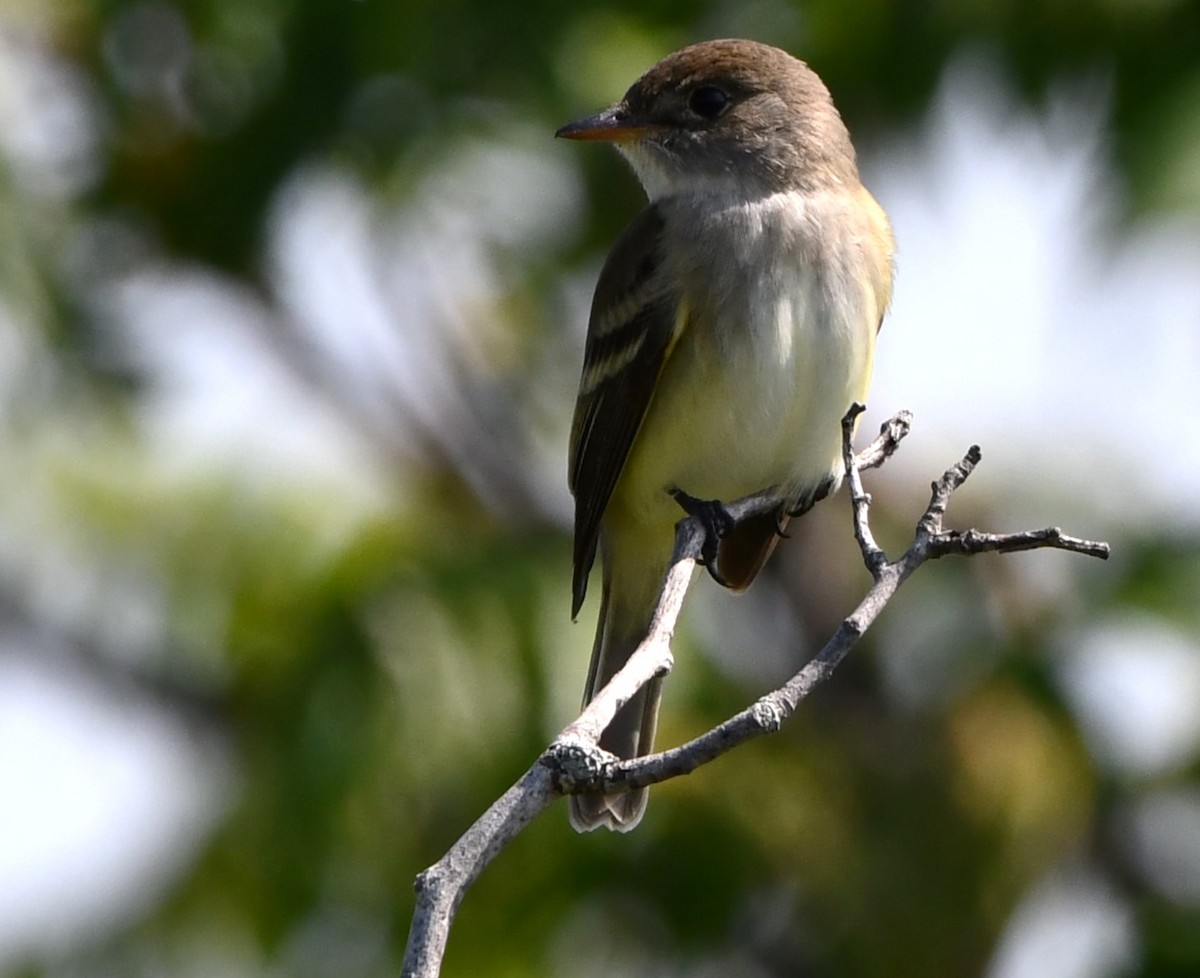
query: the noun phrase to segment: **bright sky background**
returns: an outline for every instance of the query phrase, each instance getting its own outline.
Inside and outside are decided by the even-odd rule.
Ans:
[[[1025,508],[1036,493],[1013,492],[1010,517],[1019,526],[1069,518],[1099,536],[1136,521],[1200,517],[1200,441],[1183,430],[1200,387],[1200,228],[1150,220],[1114,238],[1121,203],[1108,151],[1103,87],[1065,85],[1044,114],[1019,107],[987,60],[965,56],[953,64],[921,130],[872,147],[863,162],[868,181],[892,216],[900,246],[896,303],[881,340],[872,408],[878,417],[905,406],[917,412],[917,430],[896,465],[924,482],[978,440],[986,460],[976,479],[1006,485],[1047,477],[1078,502],[1069,513],[1031,513]],[[59,947],[135,917],[182,871],[237,789],[229,758],[196,744],[170,717],[146,705],[114,702],[82,675],[44,664],[46,649],[11,639],[0,662],[0,967],[32,949]],[[287,300],[332,357],[396,363],[434,413],[456,402],[437,369],[439,350],[420,334],[420,310],[444,305],[447,285],[466,282],[484,303],[498,275],[485,245],[497,241],[550,242],[582,201],[577,154],[516,126],[517,143],[477,146],[431,182],[404,217],[426,237],[422,248],[395,229],[382,243],[370,214],[377,205],[352,177],[329,168],[297,174],[281,202],[269,256]],[[166,381],[144,422],[179,467],[234,464],[261,478],[333,484],[368,510],[375,501],[366,450],[255,346],[253,320],[268,312],[218,277],[198,269],[159,267],[134,271],[106,297],[143,365]],[[1119,622],[1121,643],[1107,641],[1104,627],[1067,653],[1061,678],[1102,761],[1138,777],[1194,759],[1200,743],[1200,656],[1195,639],[1136,622]],[[1084,869],[1043,883],[1014,916],[989,978],[1098,978],[1137,953],[1127,911],[1111,891]],[[1200,799],[1174,796],[1132,816],[1138,843],[1169,868],[1175,848],[1200,852]],[[42,61],[19,64],[9,56],[6,73],[52,97],[47,126],[84,117],[87,97]],[[62,150],[34,118],[0,101],[0,151],[29,165]],[[575,373],[561,381],[562,436],[535,475],[552,511],[568,513],[562,457]],[[393,334],[378,278],[367,271],[380,243],[390,250],[394,280],[419,322],[402,336]],[[1131,506],[1136,493],[1150,493],[1151,505]],[[155,328],[166,316],[175,324],[169,336]],[[362,329],[348,334],[343,325],[351,315]],[[69,152],[86,158],[86,138]],[[1086,943],[1087,955],[1063,952]]]

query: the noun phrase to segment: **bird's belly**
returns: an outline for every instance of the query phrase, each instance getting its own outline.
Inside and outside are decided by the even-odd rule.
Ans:
[[[669,359],[612,500],[644,523],[675,521],[680,512],[665,490],[676,487],[696,497],[731,501],[775,486],[793,500],[840,471],[841,420],[852,401],[865,399],[874,335],[865,316],[830,316],[824,309],[797,304],[794,292],[765,305],[766,315],[760,321],[717,332],[694,328],[683,336]]]

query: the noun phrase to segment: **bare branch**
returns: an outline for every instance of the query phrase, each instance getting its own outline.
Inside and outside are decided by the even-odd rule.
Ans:
[[[941,478],[932,484],[932,498],[918,525],[918,534],[925,533],[931,535],[940,534],[951,495],[964,484],[982,458],[979,446],[972,445],[962,459],[943,474]]]
[[[863,487],[860,472],[860,459],[880,465],[895,452],[911,425],[911,413],[903,412],[882,426],[878,437],[859,458],[855,456],[853,450],[854,423],[866,407],[856,403],[852,405],[842,421],[842,453],[844,469],[849,486],[855,536],[872,578],[878,583],[881,572],[886,565],[886,555],[874,540],[868,517],[871,499]]]
[[[873,442],[855,456],[854,465],[860,471],[878,468],[895,454],[901,442],[907,435],[911,428],[913,417],[910,411],[902,410],[882,425],[879,434]],[[855,412],[854,405],[842,424],[857,417],[860,412]]]
[[[869,525],[870,497],[863,488],[860,470],[877,467],[893,455],[911,426],[911,414],[902,412],[885,424],[873,443],[856,456],[851,448],[855,421],[863,409],[856,404],[843,420],[843,458],[852,506],[855,535],[873,583],[858,606],[845,618],[832,638],[792,679],[720,725],[684,745],[634,760],[620,760],[596,747],[600,735],[622,705],[655,676],[665,675],[672,667],[671,639],[693,572],[706,540],[700,521],[689,516],[678,524],[674,554],[648,635],[623,668],[554,741],[517,783],[507,790],[438,862],[418,876],[416,886],[418,898],[401,973],[407,978],[435,978],[439,971],[453,917],[467,889],[502,848],[562,793],[601,791],[607,793],[649,785],[691,772],[742,743],[779,729],[811,692],[830,675],[882,611],[906,579],[928,560],[945,556],[1053,548],[1107,559],[1109,545],[1066,536],[1057,528],[1003,534],[942,529],[950,497],[970,475],[982,456],[975,445],[933,485],[930,502],[917,524],[913,542],[901,557],[891,562],[875,541]],[[778,509],[778,498],[768,491],[724,506],[734,521]]]
[[[1111,549],[1108,543],[1080,539],[1066,534],[1057,526],[1042,529],[1004,534],[987,533],[972,529],[964,531],[943,531],[931,545],[931,558],[946,555],[961,555],[968,556],[989,552],[1007,553],[1045,548],[1058,549],[1104,559],[1110,557]]]
[[[416,877],[417,900],[401,973],[406,978],[434,978],[438,974],[455,912],[465,893],[498,852],[560,795],[596,783],[613,757],[597,747],[597,740],[621,706],[652,678],[668,673],[673,662],[670,643],[705,535],[697,520],[682,519],[677,530],[675,553],[647,637],[616,676],[559,735],[518,782],[506,791],[439,861]]]

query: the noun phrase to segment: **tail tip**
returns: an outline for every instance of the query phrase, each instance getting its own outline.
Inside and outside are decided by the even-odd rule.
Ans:
[[[574,795],[569,798],[569,821],[575,832],[586,833],[601,828],[622,833],[631,832],[641,821],[647,808],[648,794],[643,788],[633,791],[611,795]]]

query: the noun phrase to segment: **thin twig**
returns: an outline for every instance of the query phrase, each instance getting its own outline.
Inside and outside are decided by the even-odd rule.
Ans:
[[[989,552],[1007,553],[1045,548],[1058,549],[1104,559],[1109,558],[1111,550],[1107,543],[1081,539],[1066,534],[1058,527],[1048,527],[1043,529],[1002,534],[987,533],[973,529],[962,531],[943,531],[931,545],[930,556],[959,555],[969,556]]]
[[[864,453],[855,457],[852,441],[855,423],[858,417],[865,409],[861,404],[853,404],[842,421],[842,453],[844,469],[848,485],[852,509],[854,532],[866,565],[876,583],[886,563],[886,556],[875,540],[869,524],[869,508],[872,499],[863,487],[860,471],[864,464],[880,465],[895,452],[911,425],[911,413],[903,412],[882,426],[878,437]]]
[[[854,468],[862,471],[878,468],[898,450],[900,443],[908,434],[911,428],[913,417],[910,411],[902,410],[883,424],[878,435],[874,441],[854,457]],[[855,412],[862,405],[853,405],[842,423],[852,422],[861,412]]]

